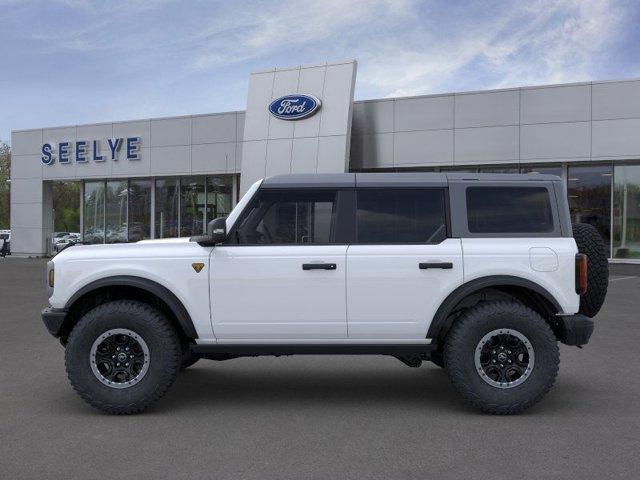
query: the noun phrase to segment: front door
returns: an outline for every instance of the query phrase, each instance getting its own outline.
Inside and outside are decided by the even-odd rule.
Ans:
[[[348,328],[350,339],[368,339],[424,340],[430,323],[439,306],[449,293],[462,283],[463,271],[461,239],[448,238],[447,231],[445,188],[408,188],[404,189],[358,189],[357,194],[357,211],[356,242],[349,247],[347,255]]]
[[[285,340],[291,342],[313,339],[338,339],[347,337],[346,312],[346,255],[347,245],[338,243],[336,234],[338,195],[337,190],[276,190],[262,189],[231,231],[227,244],[213,248],[211,256],[210,300],[214,333],[220,341],[238,342],[259,339],[267,341]]]

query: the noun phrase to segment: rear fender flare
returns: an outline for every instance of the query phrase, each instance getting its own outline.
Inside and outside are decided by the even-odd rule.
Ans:
[[[427,333],[427,338],[435,339],[440,337],[442,333],[447,331],[449,326],[448,319],[456,306],[467,297],[483,289],[491,287],[519,287],[527,289],[540,295],[548,301],[558,313],[562,310],[558,301],[544,288],[532,281],[520,277],[501,275],[483,277],[472,280],[460,286],[447,296],[438,309],[434,316]]]

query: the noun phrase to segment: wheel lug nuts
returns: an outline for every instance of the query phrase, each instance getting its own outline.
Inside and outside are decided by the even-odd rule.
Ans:
[[[117,363],[116,366],[120,366],[120,363]]]
[[[112,355],[112,359],[115,359],[115,355]]]
[[[134,358],[134,356],[132,355],[130,355],[130,358]]]
[[[492,362],[495,363],[496,363],[496,362],[495,358]]]
[[[500,367],[502,368],[505,366],[502,364],[500,364]]]
[[[495,354],[496,352],[496,350],[492,350],[492,353]]]
[[[126,366],[128,367],[129,365],[128,361],[125,365]]]
[[[129,347],[126,347],[126,351],[129,351]],[[510,352],[509,351],[509,353],[510,353]]]
[[[504,347],[502,346],[500,346],[500,350],[504,350]]]
[[[509,350],[506,352],[509,354],[511,354],[511,351]]]
[[[117,347],[117,351],[120,351],[120,347]]]

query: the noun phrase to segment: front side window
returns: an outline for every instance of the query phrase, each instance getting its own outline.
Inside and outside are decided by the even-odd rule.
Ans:
[[[357,243],[403,244],[408,243],[439,243],[446,238],[445,194],[443,189],[383,189],[365,189],[357,191]]]
[[[336,213],[336,191],[273,191],[265,190],[259,193],[259,198],[242,221],[236,232],[236,239],[239,244],[251,245],[260,244],[274,245],[293,244],[324,244],[332,242]]]
[[[541,187],[510,187],[492,186],[490,187],[471,187],[466,189],[466,200],[469,232],[474,233],[546,233],[554,231],[554,224],[548,189]]]

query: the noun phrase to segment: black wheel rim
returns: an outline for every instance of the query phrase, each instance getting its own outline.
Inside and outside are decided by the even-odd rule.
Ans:
[[[488,384],[498,388],[512,388],[521,384],[529,378],[533,369],[535,357],[532,345],[528,338],[518,331],[511,329],[497,329],[486,334],[478,343],[475,353],[475,367],[480,377]]]
[[[144,378],[148,370],[150,358],[148,346],[142,337],[128,329],[112,329],[99,336],[92,345],[90,356],[91,369],[100,382],[112,388],[127,388],[134,385]]]

